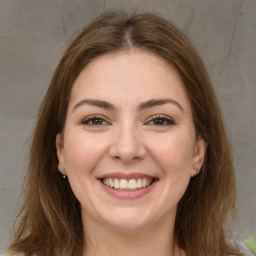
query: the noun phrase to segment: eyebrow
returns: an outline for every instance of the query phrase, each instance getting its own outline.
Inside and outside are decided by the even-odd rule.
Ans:
[[[138,108],[140,111],[143,110],[147,108],[152,108],[152,107],[164,105],[170,103],[170,104],[174,104],[176,106],[183,112],[184,110],[181,105],[180,103],[175,100],[169,98],[167,99],[152,99],[140,104]]]
[[[74,106],[74,107],[72,111],[73,112],[79,107],[85,104],[88,105],[94,106],[106,109],[114,110],[115,109],[114,105],[108,102],[100,100],[94,99],[84,99],[80,101]]]
[[[167,104],[173,104],[176,106],[183,112],[184,110],[181,105],[180,103],[175,100],[169,98],[167,99],[151,99],[147,101],[140,104],[137,109],[140,111],[144,110],[148,108],[152,108],[156,106],[159,106]],[[102,100],[94,99],[84,99],[80,101],[73,107],[72,113],[73,112],[79,107],[85,104],[88,105],[99,107],[104,109],[113,110],[115,109],[115,106],[112,104],[108,102]]]

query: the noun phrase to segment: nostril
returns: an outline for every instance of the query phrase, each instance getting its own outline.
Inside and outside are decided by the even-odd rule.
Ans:
[[[132,161],[133,162],[143,158],[145,155],[145,149],[140,145],[119,145],[114,144],[110,149],[109,153],[112,158],[117,160],[121,160],[124,162],[128,162]]]
[[[125,126],[125,124],[119,126],[117,132],[114,136],[110,146],[109,152],[111,157],[115,159],[119,159],[125,162],[127,162],[137,160],[143,157],[145,153],[145,149],[143,145],[144,145],[141,134],[138,133],[138,131],[134,125],[135,124],[127,124],[127,122]]]

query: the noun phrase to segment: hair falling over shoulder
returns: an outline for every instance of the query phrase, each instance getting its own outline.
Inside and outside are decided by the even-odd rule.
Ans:
[[[211,82],[200,58],[190,42],[176,27],[166,20],[156,15],[148,13],[137,13],[130,15],[117,11],[110,11],[102,14],[89,25],[85,27],[66,50],[56,69],[45,97],[40,107],[35,129],[32,139],[26,179],[24,190],[25,199],[24,204],[17,218],[14,240],[9,250],[15,252],[24,252],[26,256],[50,256],[54,255],[63,256],[81,256],[87,240],[83,232],[79,202],[75,197],[70,187],[68,179],[63,179],[57,168],[58,163],[56,154],[55,141],[56,135],[64,129],[66,113],[72,86],[75,80],[84,67],[92,60],[107,53],[117,51],[128,51],[135,49],[153,53],[163,58],[178,71],[191,104],[196,132],[206,140],[208,145],[204,164],[199,174],[191,179],[187,190],[179,203],[176,217],[175,234],[180,246],[185,249],[187,256],[216,256],[241,255],[228,244],[225,225],[229,213],[233,214],[235,209],[235,178],[230,147],[221,114]]]

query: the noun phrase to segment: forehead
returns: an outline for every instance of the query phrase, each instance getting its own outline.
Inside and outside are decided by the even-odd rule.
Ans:
[[[162,58],[152,53],[139,51],[133,51],[109,53],[99,57],[89,63],[79,75],[74,84],[71,93],[70,104],[74,103],[84,98],[101,98],[105,100],[114,100],[121,99],[120,103],[124,100],[133,102],[136,100],[148,100],[151,98],[158,98],[175,97],[183,104],[187,105],[188,101],[181,78],[175,68]]]

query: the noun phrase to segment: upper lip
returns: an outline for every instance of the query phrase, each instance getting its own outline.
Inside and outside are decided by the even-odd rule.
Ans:
[[[126,180],[135,179],[144,178],[153,179],[157,178],[156,176],[148,175],[149,174],[137,173],[132,173],[126,174],[128,173],[113,172],[115,173],[109,173],[102,175],[99,176],[98,179],[112,178],[121,179],[128,179]]]

